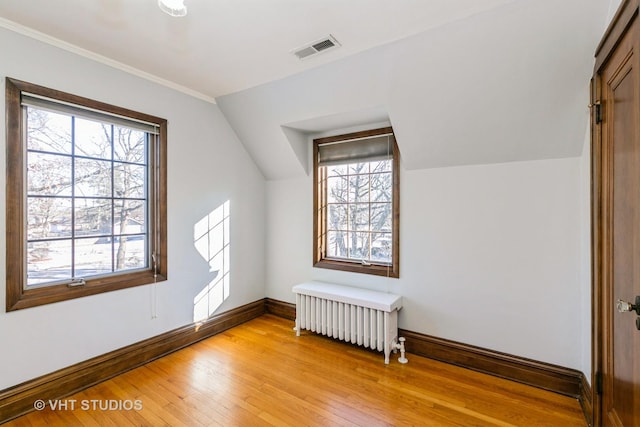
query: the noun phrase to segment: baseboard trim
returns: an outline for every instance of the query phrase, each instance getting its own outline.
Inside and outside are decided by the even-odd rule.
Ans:
[[[416,354],[492,375],[544,389],[579,399],[582,373],[576,370],[533,360],[457,342],[400,329],[398,333],[406,338],[406,348],[408,352]]]
[[[269,298],[265,298],[265,308],[267,313],[271,314],[290,320],[295,320],[296,314],[295,306],[296,305]]]
[[[419,355],[492,375],[578,399],[581,406],[585,419],[589,426],[593,426],[593,409],[592,390],[584,374],[577,370],[482,348],[400,329],[399,334],[407,339],[406,344],[407,352]]]
[[[262,315],[266,312],[267,300],[259,300],[214,316],[203,322],[194,323],[85,361],[0,391],[0,424],[10,420],[33,410],[34,402],[39,399],[46,401],[66,397],[156,359]]]
[[[592,388],[584,375],[582,375],[581,380],[580,394],[579,401],[584,415],[587,422],[588,426],[593,426],[593,399]]]

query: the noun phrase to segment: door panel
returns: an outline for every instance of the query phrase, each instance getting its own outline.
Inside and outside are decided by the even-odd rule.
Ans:
[[[603,383],[602,396],[603,426],[640,426],[640,332],[636,328],[637,313],[633,312],[619,313],[615,308],[617,299],[634,302],[636,295],[640,295],[640,125],[639,67],[637,18],[634,20],[605,64],[600,74],[601,104],[604,111],[600,130],[602,161],[601,165],[602,193],[602,282],[600,299],[602,327],[602,367]]]

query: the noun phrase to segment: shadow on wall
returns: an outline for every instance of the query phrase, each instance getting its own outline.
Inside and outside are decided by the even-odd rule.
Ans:
[[[193,322],[200,322],[205,320],[214,313],[229,296],[230,292],[230,270],[229,266],[230,256],[230,229],[229,225],[230,217],[230,204],[228,200],[204,217],[194,225],[194,246],[208,264],[211,277],[209,282],[194,298]]]

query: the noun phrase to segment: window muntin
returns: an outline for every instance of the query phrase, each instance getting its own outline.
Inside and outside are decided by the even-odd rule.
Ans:
[[[399,190],[398,151],[391,127],[375,130],[314,140],[314,203],[314,266],[319,267],[398,277],[399,265],[399,232]]]
[[[391,264],[392,260],[391,242],[392,238],[392,160],[354,163],[346,165],[334,165],[326,166],[328,176],[326,185],[328,214],[326,227],[327,235],[326,257],[372,263]]]
[[[7,110],[7,311],[149,283],[166,279],[166,120],[12,79],[6,78]],[[77,287],[80,278],[85,285]]]

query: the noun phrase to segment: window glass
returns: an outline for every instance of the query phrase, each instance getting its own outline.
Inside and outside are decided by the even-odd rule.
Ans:
[[[88,120],[65,114],[53,114],[37,108],[25,106],[26,117],[36,116],[29,123],[27,138],[32,148],[27,148],[28,176],[27,205],[27,232],[28,262],[26,288],[47,284],[46,278],[51,278],[50,283],[107,274],[122,270],[148,267],[149,253],[144,241],[148,241],[148,222],[145,217],[146,207],[150,201],[147,192],[148,165],[144,163],[147,156],[149,135],[136,130],[108,123]],[[40,144],[35,142],[43,138],[49,141],[56,140],[61,143]],[[138,163],[115,162],[111,158],[114,151],[119,159]],[[57,153],[52,154],[40,152],[40,146]],[[60,128],[71,134],[58,138]],[[71,153],[64,153],[70,142]],[[122,235],[136,235],[127,238]]]

